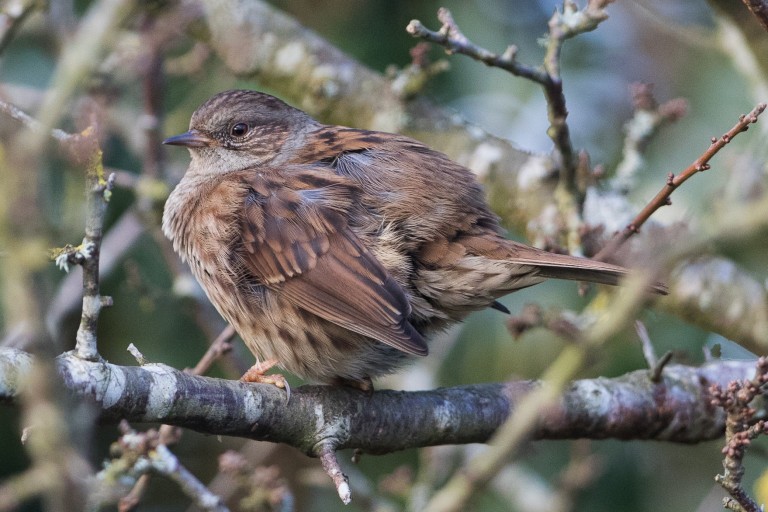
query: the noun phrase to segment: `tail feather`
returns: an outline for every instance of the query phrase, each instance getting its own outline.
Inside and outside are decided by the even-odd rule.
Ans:
[[[584,258],[558,254],[535,250],[535,254],[519,254],[513,258],[516,262],[533,265],[538,268],[540,277],[591,282],[610,285],[617,285],[621,279],[627,276],[631,270],[620,266]],[[651,290],[656,293],[664,295],[668,294],[668,288],[664,283],[656,282],[651,285]]]

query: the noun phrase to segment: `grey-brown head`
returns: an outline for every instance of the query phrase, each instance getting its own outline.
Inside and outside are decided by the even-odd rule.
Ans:
[[[163,140],[164,144],[184,146],[189,148],[196,171],[219,173],[265,164],[279,164],[290,148],[301,144],[305,132],[317,125],[307,114],[268,94],[246,90],[231,90],[215,95],[198,108],[192,115],[189,131]]]

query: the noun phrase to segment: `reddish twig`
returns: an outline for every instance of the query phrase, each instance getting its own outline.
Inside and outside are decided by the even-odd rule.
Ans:
[[[604,261],[611,257],[621,245],[633,235],[637,233],[651,215],[663,206],[671,204],[670,196],[679,186],[695,174],[710,169],[709,161],[716,154],[737,135],[747,130],[750,124],[757,122],[758,116],[766,109],[766,103],[760,103],[749,114],[741,115],[738,122],[726,133],[719,138],[713,137],[710,146],[690,165],[678,175],[670,173],[664,186],[625,229],[617,234],[592,258],[599,261]]]
[[[194,375],[204,375],[216,360],[233,349],[230,340],[237,334],[231,325],[227,325],[211,344],[206,352],[193,368],[184,372]]]

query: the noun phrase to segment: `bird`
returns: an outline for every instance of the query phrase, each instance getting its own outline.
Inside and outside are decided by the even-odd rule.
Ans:
[[[243,379],[286,387],[283,375],[265,373],[275,365],[306,380],[372,390],[372,379],[395,371],[414,358],[428,355],[428,339],[475,311],[490,307],[506,311],[497,298],[552,278],[616,285],[629,271],[623,267],[584,258],[547,252],[506,238],[473,173],[444,154],[404,135],[323,124],[272,95],[250,90],[230,90],[211,97],[193,113],[187,132],[163,140],[164,144],[187,147],[191,156],[190,166],[165,203],[161,228],[179,255],[187,263],[215,308],[235,329],[258,361]],[[664,293],[664,285],[656,284],[653,291]]]

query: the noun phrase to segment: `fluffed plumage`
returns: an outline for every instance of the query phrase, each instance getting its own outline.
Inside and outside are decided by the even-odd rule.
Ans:
[[[554,254],[505,239],[472,173],[443,154],[405,136],[322,124],[272,96],[252,91],[229,91],[213,97],[193,114],[189,131],[164,142],[188,147],[193,158],[188,171],[167,200],[162,229],[185,260],[218,310],[233,325],[257,358],[275,359],[286,369],[311,380],[361,382],[396,369],[411,355],[427,355],[427,336],[463,318],[471,311],[497,306],[496,298],[554,277],[615,285],[627,272],[625,268],[586,259]]]

